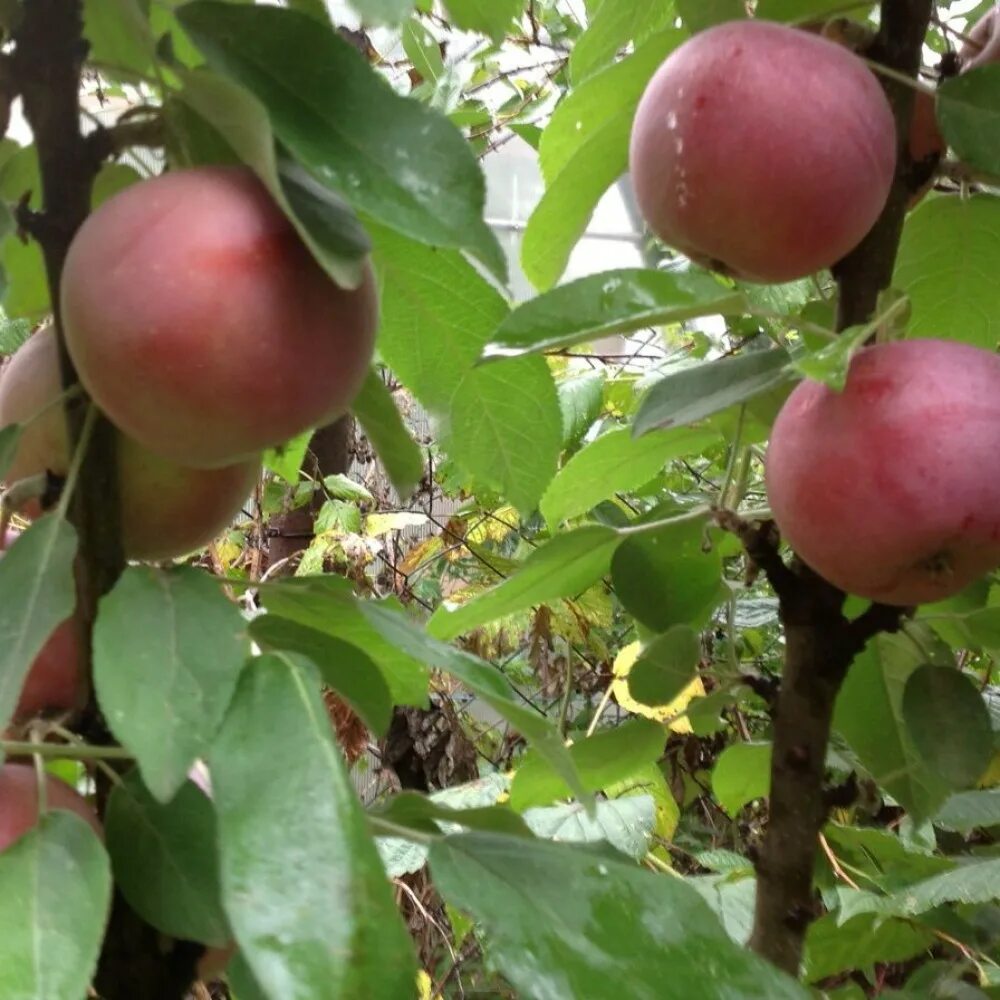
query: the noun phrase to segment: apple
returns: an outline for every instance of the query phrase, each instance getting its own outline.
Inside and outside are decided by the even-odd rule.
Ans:
[[[75,619],[71,617],[58,625],[30,667],[19,697],[14,716],[16,720],[31,718],[45,710],[62,711],[77,707],[83,694],[79,638]],[[0,542],[0,555],[17,539],[18,531],[9,530]]]
[[[0,767],[0,852],[5,850],[36,826],[38,819],[38,778],[33,765],[8,763]],[[50,774],[46,774],[45,781],[47,808],[72,812],[87,821],[98,835],[103,837],[102,829],[95,812],[87,801],[68,785]]]
[[[123,543],[126,555],[133,559],[159,560],[183,555],[208,542],[228,525],[252,492],[260,469],[256,459],[217,469],[194,469],[180,466],[149,451],[122,433],[118,437],[118,457]],[[54,403],[62,393],[54,328],[43,327],[19,348],[0,377],[0,426],[16,423],[25,424],[7,478],[8,484],[48,471],[64,477],[69,467],[67,430],[62,409]],[[41,508],[33,501],[23,511],[28,518],[38,516]]]
[[[60,289],[67,345],[84,386],[108,417],[126,434],[155,453],[185,465],[212,467],[234,463],[344,414],[362,386],[372,358],[378,309],[374,280],[367,262],[358,289],[340,289],[321,268],[254,173],[242,167],[202,167],[171,172],[133,185],[104,202],[81,226],[69,251]]]
[[[1000,563],[1000,356],[962,343],[929,339],[880,344],[862,349],[851,361],[845,388],[841,393],[815,381],[804,381],[793,390],[774,423],[766,458],[766,484],[772,514],[785,540],[806,564],[843,591],[888,604],[906,606],[946,599]]]
[[[839,44],[805,31],[763,21],[745,20],[725,23],[698,33],[671,54],[653,76],[638,105],[631,136],[630,167],[638,207],[652,230],[670,245],[706,267],[750,281],[788,282],[832,265],[853,249],[873,225],[887,200],[897,162],[893,113],[877,80],[859,58]]]

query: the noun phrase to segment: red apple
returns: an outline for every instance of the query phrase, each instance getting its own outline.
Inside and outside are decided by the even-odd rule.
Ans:
[[[747,20],[725,23],[699,33],[673,52],[654,75],[637,108],[631,139],[630,168],[638,206],[651,229],[665,241],[706,267],[752,281],[779,282],[800,278],[835,263],[856,246],[878,217],[888,197],[896,162],[894,117],[878,81],[859,58],[842,46],[811,33],[768,22]]]
[[[871,346],[860,351],[851,362],[845,389],[839,393],[822,384],[807,380],[794,389],[774,423],[766,461],[766,482],[773,517],[790,546],[815,571],[844,591],[889,604],[906,606],[946,599],[1000,563],[1000,356],[959,342],[916,340]]]
[[[172,172],[131,186],[102,204],[80,229],[70,249],[62,280],[61,297],[68,346],[84,386],[117,427],[152,451],[186,465],[209,467],[232,463],[336,418],[347,410],[364,381],[372,357],[378,309],[373,277],[367,264],[358,290],[341,290],[320,267],[263,186],[248,169],[207,167]]]
[[[127,557],[135,559],[165,559],[186,554],[211,540],[230,523],[252,491],[259,471],[259,461],[247,460],[228,467],[208,470],[185,468],[154,454],[122,434],[118,439],[123,542]],[[62,392],[58,367],[57,346],[53,329],[47,326],[31,337],[15,354],[0,378],[0,426],[18,422],[26,423],[7,477],[8,484],[49,470],[65,476],[69,465],[66,425],[60,406],[49,406]],[[38,516],[37,503],[24,509],[28,517]]]
[[[38,789],[36,772],[32,765],[7,763],[0,768],[0,851],[4,850],[31,830],[38,823]],[[99,836],[103,836],[102,829],[94,811],[87,801],[68,785],[51,775],[45,776],[47,809],[70,811],[87,821]]]
[[[28,719],[46,710],[62,711],[77,707],[83,693],[79,639],[75,620],[71,617],[57,627],[31,666],[22,688],[15,712],[15,719]],[[0,544],[0,552],[7,549],[17,537],[17,531],[8,531]]]

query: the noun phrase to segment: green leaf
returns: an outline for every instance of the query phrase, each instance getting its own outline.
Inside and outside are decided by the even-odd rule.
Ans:
[[[566,379],[557,383],[557,390],[563,421],[563,448],[572,448],[576,446],[600,414],[603,405],[604,377],[603,372],[591,372],[586,374]]]
[[[488,622],[534,606],[559,599],[576,597],[608,571],[612,555],[620,540],[616,532],[609,528],[594,525],[558,535],[535,549],[516,572],[501,583],[464,604],[452,609],[443,603],[435,612],[427,624],[428,632],[437,639],[451,639]]]
[[[188,566],[165,571],[144,565],[127,568],[110,593],[101,599],[94,635],[94,676],[98,699],[112,733],[134,754],[146,785],[160,802],[168,802],[181,787],[192,764],[207,751],[229,705],[248,652],[245,620],[210,575]]]
[[[545,717],[519,703],[507,678],[495,667],[471,655],[431,638],[407,620],[405,616],[386,607],[384,602],[364,601],[357,604],[364,615],[387,641],[397,648],[450,674],[476,694],[523,736],[565,781],[576,797],[587,802],[588,796],[558,731]]]
[[[182,72],[183,87],[178,98],[220,135],[236,157],[252,169],[287,216],[317,260],[338,283],[347,287],[356,287],[362,277],[362,259],[369,249],[368,237],[349,208],[300,166],[286,159],[279,161],[276,155],[274,139],[266,110],[253,96],[233,82],[201,68],[193,72]],[[193,154],[187,150],[186,158],[191,159]]]
[[[309,430],[281,446],[277,448],[270,449],[264,453],[263,463],[266,468],[282,478],[289,485],[294,486],[299,483],[301,466],[305,458],[313,431]]]
[[[632,697],[642,704],[651,706],[666,705],[673,701],[693,679],[701,654],[701,643],[698,634],[689,625],[681,624],[672,627],[662,634],[657,636],[643,649],[628,675],[628,687]]]
[[[107,845],[112,860],[115,882],[131,908],[148,923],[166,935],[218,947],[228,944],[232,936],[221,904],[217,847],[217,825],[214,807],[206,795],[191,781],[186,781],[169,804],[158,803],[141,782],[137,772],[132,772],[111,791],[104,820]]]
[[[444,0],[452,25],[460,30],[481,33],[487,35],[496,43],[501,42],[515,17],[520,13],[523,6],[520,0]]]
[[[450,457],[479,481],[498,490],[523,513],[531,513],[554,474],[562,444],[562,420],[555,385],[549,368],[541,357],[524,357],[474,368],[465,375],[452,397],[448,433],[443,445]]]
[[[934,940],[933,930],[907,922],[860,914],[838,927],[839,913],[828,913],[810,925],[806,935],[805,954],[805,979],[814,982],[842,971],[866,967],[878,963],[902,962],[926,950]]]
[[[726,288],[709,275],[698,272],[674,273],[644,269],[623,269],[596,274],[567,283],[529,300],[512,311],[496,329],[486,350],[487,356],[507,356],[540,352],[593,340],[615,333],[624,333],[653,326],[680,322],[697,317],[745,310],[745,302],[740,292]]]
[[[41,517],[19,535],[0,560],[0,729],[4,729],[12,717],[30,667],[57,626],[71,616],[76,603],[73,564],[77,550],[77,536],[72,526],[54,513]]]
[[[427,701],[428,673],[419,661],[384,639],[362,614],[354,599],[350,583],[345,579],[334,576],[318,576],[288,579],[264,585],[259,590],[261,602],[270,613],[319,631],[361,649],[377,664],[388,686],[394,703],[423,706]]]
[[[807,998],[806,990],[750,952],[731,942],[699,894],[682,880],[656,875],[603,853],[482,833],[443,839],[432,846],[430,860],[434,882],[449,902],[471,913],[489,935],[491,956],[501,971],[524,996],[537,996],[543,980],[546,1000],[576,1000],[581,997],[611,997],[623,994],[623,983],[630,1000],[662,1000],[667,983],[670,995],[702,1000]]]
[[[256,658],[243,677],[209,759],[218,816],[223,902],[243,956],[265,995],[286,998],[408,995],[412,992],[417,970],[410,939],[402,923],[341,752],[335,743],[315,672],[287,659],[271,655]]]
[[[363,19],[366,24],[386,24],[393,25],[401,23],[411,14],[415,6],[416,0],[349,0],[349,4]]]
[[[423,455],[404,424],[391,393],[377,372],[371,369],[361,390],[352,405],[352,409],[374,447],[386,471],[393,486],[400,497],[408,497],[423,475],[424,465]]]
[[[864,651],[856,657],[837,699],[833,724],[875,780],[918,820],[933,814],[950,792],[945,782],[926,767],[903,722],[903,695],[908,677],[924,662],[911,641],[900,636],[880,636],[868,643]]]
[[[430,410],[446,415],[452,397],[467,372],[472,368],[492,332],[509,312],[503,296],[457,251],[427,247],[378,225],[370,227],[375,247],[374,258],[381,285],[381,317],[378,345],[381,354],[397,376]]]
[[[772,748],[770,743],[736,743],[727,747],[719,757],[712,772],[712,788],[715,796],[724,810],[734,818],[743,806],[755,799],[767,796],[769,789]]]
[[[968,678],[955,668],[925,665],[913,672],[907,679],[902,702],[903,718],[910,737],[925,766],[948,782],[952,787],[961,788],[972,784],[984,773],[993,755],[993,738],[989,714],[981,696]]]
[[[501,806],[493,806],[463,809],[450,807],[427,796],[414,792],[404,791],[387,799],[368,812],[371,817],[427,834],[437,835],[443,830],[469,829],[528,837],[532,834],[523,819],[509,808]]]
[[[349,43],[305,14],[270,6],[241,7],[215,0],[199,0],[184,6],[177,16],[212,67],[246,88],[266,106],[275,135],[303,165],[360,211],[423,243],[469,249],[499,278],[506,279],[506,262],[496,237],[482,219],[485,184],[478,163],[460,132],[442,116],[419,103],[399,96]]]
[[[569,67],[574,83],[579,84],[595,71],[612,62],[619,51],[632,41],[638,46],[649,36],[672,26],[675,18],[674,4],[669,0],[620,0],[616,3],[602,3],[583,34],[578,38],[571,52]]]
[[[592,814],[587,812],[579,803],[565,803],[549,807],[529,809],[524,815],[525,821],[536,836],[561,843],[592,844],[604,842],[637,861],[643,858],[649,849],[656,818],[654,801],[650,795],[640,795],[631,797],[598,801]]]
[[[848,370],[854,354],[860,349],[871,334],[871,329],[867,326],[853,326],[839,333],[835,340],[814,351],[793,360],[792,367],[806,378],[822,382],[838,392],[843,390],[846,383]]]
[[[667,462],[688,455],[696,455],[720,439],[716,430],[695,428],[679,428],[635,438],[627,427],[602,435],[573,456],[550,484],[540,502],[540,510],[551,528],[555,528],[565,520],[586,512],[602,500],[621,492],[628,492],[641,486],[662,470]]]
[[[909,848],[895,833],[878,828],[845,826],[829,823],[823,830],[840,862],[869,883],[876,886],[884,892],[893,892],[905,888],[911,884],[953,868],[954,862],[946,858]]]
[[[988,790],[959,792],[949,797],[933,817],[934,826],[967,834],[978,827],[1000,826],[1000,788],[993,788]]]
[[[778,21],[791,22],[807,21],[820,18],[823,14],[838,14],[847,12],[847,6],[843,0],[760,0],[756,13],[757,17]],[[864,3],[850,8],[850,14],[863,15]]]
[[[446,72],[441,52],[440,43],[418,18],[413,17],[408,20],[403,30],[401,40],[406,55],[410,60],[415,71],[427,80],[436,81]]]
[[[540,161],[547,189],[530,217],[522,240],[521,261],[525,274],[537,288],[549,288],[563,272],[574,244],[581,236],[596,205],[609,186],[627,169],[628,145],[634,111],[646,83],[667,52],[675,46],[681,37],[677,31],[656,36],[637,52],[585,82],[557,108],[539,143]]]
[[[986,194],[965,198],[951,197],[929,198],[907,216],[900,245],[893,285],[910,296],[911,314],[908,331],[911,336],[938,337],[963,341],[992,350],[1000,338],[1000,298],[996,294],[995,276],[1000,268],[1000,246],[995,239],[1000,227],[1000,199]]]
[[[785,350],[750,351],[741,355],[708,362],[673,373],[656,382],[644,398],[634,420],[634,433],[638,436],[660,428],[689,424],[752,398],[789,380],[791,376],[787,369],[790,359]]]
[[[698,32],[721,22],[746,18],[746,7],[742,0],[675,0],[678,10],[686,27],[693,33]]]
[[[657,761],[663,752],[667,735],[663,725],[647,719],[633,719],[618,726],[574,743],[568,750],[585,789],[595,792],[626,779],[644,765]],[[510,807],[520,812],[535,806],[546,805],[558,799],[571,797],[571,790],[567,784],[539,754],[529,751],[517,768],[510,791]]]
[[[309,659],[319,671],[324,684],[331,688],[346,700],[375,734],[383,737],[388,729],[392,714],[392,698],[387,684],[375,663],[363,649],[320,631],[272,614],[258,616],[250,625],[250,635],[263,649],[296,653]]]
[[[83,0],[84,36],[89,43],[88,62],[100,66],[103,73],[112,76],[123,75],[127,78],[147,76],[152,64],[155,47],[147,18],[138,0]]]
[[[612,576],[615,592],[625,608],[645,626],[656,632],[665,632],[674,625],[687,624],[702,628],[723,598],[722,558],[717,545],[707,552],[702,548],[703,522],[689,521],[666,527],[656,532],[627,538],[617,549],[612,560]]]
[[[0,995],[6,1000],[76,1000],[86,995],[98,959],[111,899],[111,876],[107,855],[92,828],[80,817],[64,811],[53,811],[44,817],[39,825],[0,854]]]
[[[1000,174],[1000,142],[997,137],[1000,126],[1000,65],[988,64],[943,81],[937,92],[937,117],[944,138],[964,165],[989,173]]]

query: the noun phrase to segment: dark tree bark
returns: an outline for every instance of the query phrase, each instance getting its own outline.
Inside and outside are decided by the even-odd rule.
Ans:
[[[843,595],[796,560],[786,567],[778,554],[776,537],[770,528],[729,521],[743,540],[750,556],[765,570],[778,596],[786,640],[785,660],[775,713],[769,821],[757,866],[758,888],[751,948],[794,976],[798,976],[806,931],[817,912],[812,881],[819,832],[828,812],[824,792],[824,764],[836,698],[851,662],[869,638],[881,631],[898,628],[902,610],[875,605],[853,624],[842,615]],[[875,312],[879,296],[890,284],[907,204],[922,181],[908,154],[908,136],[914,89],[885,76],[882,81],[893,108],[897,127],[898,165],[891,192],[881,216],[863,242],[833,269],[838,285],[838,330],[869,321]],[[915,78],[932,8],[932,0],[882,0],[880,30],[867,54],[870,58],[894,70]]]

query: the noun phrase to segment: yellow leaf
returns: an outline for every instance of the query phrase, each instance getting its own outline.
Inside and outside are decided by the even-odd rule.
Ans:
[[[411,573],[418,567],[435,555],[439,554],[444,548],[441,535],[434,535],[425,539],[413,547],[406,555],[399,566],[400,572],[405,575]]]
[[[417,980],[418,996],[419,1000],[432,1000],[432,996],[433,982],[426,971],[420,970],[417,976]]]
[[[368,515],[365,521],[365,534],[370,537],[374,537],[394,531],[400,530],[410,527],[417,527],[426,524],[428,519],[426,515],[414,512],[396,512],[394,513],[376,513]]]
[[[1000,784],[1000,755],[995,753],[987,769],[978,782],[978,787],[983,788],[991,788]]]
[[[679,733],[692,733],[692,727],[685,713],[691,701],[706,694],[701,678],[697,677],[689,684],[670,702],[664,705],[654,706],[644,705],[632,697],[628,687],[628,676],[642,649],[641,642],[634,642],[622,648],[616,658],[613,669],[614,679],[612,683],[612,691],[619,705],[628,711],[641,716],[663,722],[673,731]]]
[[[499,508],[490,515],[481,518],[467,531],[467,539],[474,544],[482,544],[488,541],[498,542],[502,541],[520,528],[520,516],[516,508],[508,505]]]

